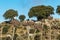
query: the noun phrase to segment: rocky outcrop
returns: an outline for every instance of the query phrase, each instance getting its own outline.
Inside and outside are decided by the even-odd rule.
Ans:
[[[42,20],[38,21],[35,22],[30,20],[30,21],[24,21],[19,23],[18,21],[15,20],[15,21],[11,21],[11,24],[7,24],[7,23],[1,23],[1,25],[0,26],[2,26],[0,29],[4,26],[6,26],[6,24],[8,25],[10,25],[10,27],[8,31],[6,34],[8,33],[12,35],[14,30],[12,29],[15,28],[14,25],[18,25],[18,27],[16,26],[16,31],[15,34],[17,34],[18,35],[18,37],[22,37],[24,40],[25,38],[28,39],[29,36],[31,36],[32,37],[32,40],[35,36],[40,35],[40,38],[41,40],[57,40],[58,35],[60,35],[60,19],[54,19],[53,18],[52,19],[49,17],[50,19],[42,19]],[[13,25],[13,24],[15,24]],[[32,36],[32,35],[34,35]],[[1,30],[0,30],[1,31]],[[39,37],[38,38],[39,38]]]

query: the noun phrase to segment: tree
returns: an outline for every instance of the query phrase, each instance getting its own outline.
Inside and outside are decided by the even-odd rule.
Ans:
[[[58,13],[60,16],[60,6],[57,6],[56,13]]]
[[[19,17],[20,21],[22,21],[26,18],[25,15],[20,15]]]
[[[35,6],[31,8],[28,14],[29,18],[33,17],[37,17],[37,20],[42,20],[40,19],[46,18],[52,14],[54,14],[54,8],[50,6],[46,6],[43,5],[39,6]]]
[[[3,16],[5,19],[10,19],[11,21],[15,18],[14,17],[18,16],[18,12],[16,10],[10,9],[6,11]],[[13,36],[14,38],[15,31],[16,29],[16,25],[13,29]],[[4,30],[6,30],[7,31],[5,27]],[[13,40],[13,38],[12,39]]]
[[[12,19],[10,20],[14,19],[14,17],[18,16],[18,12],[16,10],[10,9],[6,11],[3,16],[5,19]]]

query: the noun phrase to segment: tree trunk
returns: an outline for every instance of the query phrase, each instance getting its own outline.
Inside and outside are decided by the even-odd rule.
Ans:
[[[39,21],[43,19],[43,17],[39,17],[38,15],[37,20]]]

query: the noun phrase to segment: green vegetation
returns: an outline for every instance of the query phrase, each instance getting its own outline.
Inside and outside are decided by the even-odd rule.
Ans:
[[[54,8],[50,6],[46,6],[43,5],[39,6],[35,6],[31,8],[28,14],[29,18],[33,17],[37,17],[37,20],[42,20],[40,19],[46,18],[52,14],[54,14]]]
[[[10,20],[14,19],[14,17],[18,16],[18,12],[16,10],[10,9],[6,11],[3,16],[5,19],[12,19]]]
[[[48,26],[46,25],[43,26],[44,30],[48,30]]]
[[[25,39],[25,40],[29,40],[29,36],[33,36],[31,37],[32,38],[31,40],[33,39],[34,36],[34,40],[40,40],[42,35],[42,40],[45,40],[44,37],[49,40],[48,38],[48,36],[50,36],[51,37],[51,35],[49,35],[50,33],[53,35],[54,34],[54,36],[56,36],[58,40],[60,40],[60,35],[57,36],[55,35],[55,30],[58,33],[60,28],[60,21],[59,20],[56,20],[57,19],[53,20],[52,19],[50,20],[48,19],[48,17],[51,17],[51,15],[53,15],[54,14],[54,8],[52,6],[45,6],[45,5],[35,6],[30,9],[28,13],[29,18],[36,17],[38,21],[29,20],[28,18],[26,21],[24,21],[26,17],[25,17],[25,15],[21,15],[18,17],[19,18],[19,20],[13,18],[18,16],[18,12],[16,10],[10,9],[5,12],[3,16],[5,19],[10,19],[11,21],[9,21],[9,23],[7,23],[8,21],[1,23],[1,25],[0,25],[0,31],[1,31],[1,28],[4,28],[2,29],[2,33],[1,34],[3,33],[3,34],[11,33],[11,35],[10,34],[8,36],[10,35],[10,36],[12,35],[13,38],[10,38],[14,40],[20,40],[21,38],[22,40]],[[58,13],[60,15],[60,6],[57,6],[56,13]],[[5,38],[8,40],[10,37]],[[51,33],[51,30],[52,30],[53,34]],[[51,28],[50,28],[50,25],[51,25]],[[56,30],[58,30],[58,32]],[[4,37],[3,40],[4,40]],[[20,20],[20,22],[19,21]],[[3,25],[1,26],[1,25]],[[37,30],[35,31],[35,30]],[[43,36],[45,36],[43,37]],[[43,20],[42,20],[43,19]],[[22,22],[23,21],[23,22]],[[10,24],[10,25],[9,25]],[[47,26],[48,25],[48,26]],[[11,27],[11,28],[10,28]],[[9,28],[10,28],[10,29]],[[33,29],[32,29],[33,28]],[[58,29],[59,28],[59,29]],[[11,31],[10,31],[11,30]],[[9,32],[8,31],[9,31]]]
[[[11,27],[7,25],[6,24],[3,28],[2,33],[5,34],[7,33],[9,28]]]
[[[54,8],[51,6],[39,5],[41,6],[34,6],[29,10],[28,14],[29,18],[36,17],[38,21],[39,20],[45,19],[54,14]],[[10,9],[6,11],[3,16],[5,19],[12,19],[10,20],[14,19],[14,17],[18,16],[18,12],[16,10]],[[25,17],[26,19],[25,15],[20,15],[19,17],[20,21],[24,21]],[[60,6],[57,6],[56,13],[60,14]]]
[[[58,13],[60,16],[60,6],[57,6],[56,13]]]
[[[25,15],[20,15],[19,17],[20,21],[24,21],[25,17],[26,19]]]
[[[36,32],[37,33],[41,31],[37,29]]]
[[[41,40],[40,37],[40,35],[36,35],[34,39],[35,40]]]

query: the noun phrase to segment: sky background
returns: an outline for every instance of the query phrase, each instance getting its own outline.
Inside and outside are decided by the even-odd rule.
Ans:
[[[0,0],[0,22],[6,21],[5,20],[3,16],[3,15],[6,11],[7,10],[12,9],[17,10],[19,15],[23,14],[27,17],[25,18],[28,19],[28,13],[30,8],[34,6],[43,5],[47,5],[45,6],[49,5],[55,8],[53,9],[56,9],[59,4],[60,6],[60,0]],[[55,14],[55,15],[52,16],[55,18],[60,18],[60,16],[57,14],[56,13],[54,10]],[[34,17],[33,19],[35,19]]]

